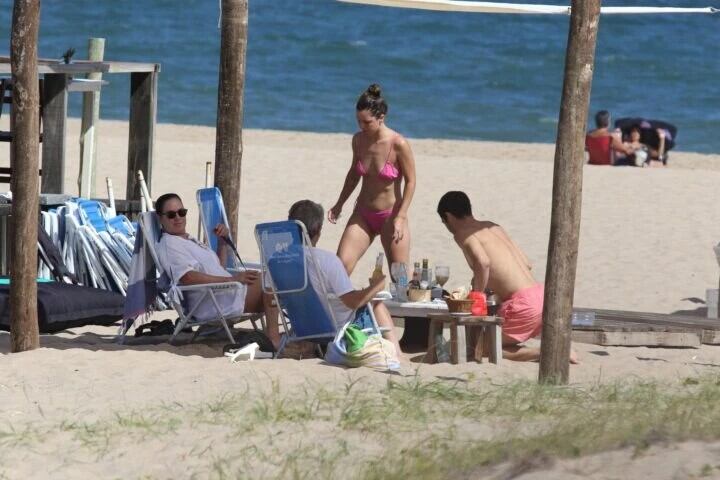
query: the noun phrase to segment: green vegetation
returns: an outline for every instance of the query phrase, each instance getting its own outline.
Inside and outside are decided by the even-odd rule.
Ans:
[[[556,457],[575,457],[610,449],[632,447],[638,456],[654,443],[689,440],[715,440],[720,438],[720,409],[716,408],[720,392],[720,377],[691,378],[671,385],[640,381],[587,387],[555,387],[526,382],[497,385],[471,378],[450,380],[423,381],[418,378],[391,377],[384,386],[379,387],[355,378],[339,388],[315,385],[285,392],[276,381],[266,392],[228,394],[204,403],[189,405],[174,403],[147,408],[143,411],[117,412],[97,421],[0,426],[0,447],[6,452],[55,441],[64,443],[63,449],[97,462],[122,454],[130,456],[148,446],[160,448],[197,477],[232,478],[251,476],[258,478],[371,478],[452,478],[475,473],[481,476],[482,469],[506,461],[519,471],[535,468]],[[710,475],[715,468],[708,465],[700,475]],[[148,473],[138,469],[136,476]]]

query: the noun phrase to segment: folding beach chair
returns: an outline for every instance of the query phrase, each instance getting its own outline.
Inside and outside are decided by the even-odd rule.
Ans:
[[[255,236],[261,253],[262,269],[262,286],[264,292],[273,294],[279,307],[284,332],[276,356],[281,354],[288,342],[307,341],[319,344],[333,341],[338,329],[336,320],[329,302],[329,295],[325,288],[325,282],[321,281],[320,291],[316,291],[309,279],[308,270],[308,262],[312,262],[315,271],[321,279],[323,274],[310,248],[311,244],[304,225],[297,221],[281,221],[255,225]],[[367,333],[380,333],[372,308],[368,308],[369,315],[363,316],[365,323],[359,326]]]
[[[219,223],[229,227],[229,223],[227,217],[222,196],[220,190],[216,187],[210,187],[197,190],[196,194],[201,224],[208,246],[220,256],[220,250],[219,248],[223,241],[214,233],[214,229]],[[244,269],[229,246],[230,245],[226,245],[224,256],[224,267],[230,271],[236,271]],[[235,242],[230,235],[229,235],[231,241]]]
[[[244,313],[236,316],[228,317],[223,314],[222,309],[218,303],[216,295],[221,292],[236,291],[243,287],[239,282],[216,283],[193,285],[175,285],[170,283],[170,276],[165,273],[157,255],[157,245],[160,239],[161,233],[159,221],[155,212],[145,212],[140,214],[138,221],[143,237],[145,247],[149,253],[150,259],[158,273],[158,290],[167,292],[168,301],[177,313],[180,319],[170,340],[170,344],[181,330],[189,326],[198,326],[213,323],[220,323],[229,337],[231,343],[236,343],[230,325],[236,322],[250,320],[256,329],[255,322],[263,313]],[[195,310],[207,300],[209,298],[215,309],[217,317],[207,320],[202,320],[194,317]],[[200,292],[201,296],[194,307],[188,310],[185,304],[184,294],[190,292]],[[146,270],[153,267],[145,265]]]

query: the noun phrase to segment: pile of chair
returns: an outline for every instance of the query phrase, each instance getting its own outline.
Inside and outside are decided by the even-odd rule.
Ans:
[[[115,211],[98,201],[81,199],[75,199],[49,212],[42,212],[42,226],[54,245],[62,254],[62,259],[67,269],[80,284],[100,289],[115,291],[125,295],[127,290],[129,273],[135,239],[135,226],[123,215],[116,215]],[[39,263],[38,278],[52,278],[52,273],[47,261]],[[41,256],[46,256],[43,247],[39,246]]]

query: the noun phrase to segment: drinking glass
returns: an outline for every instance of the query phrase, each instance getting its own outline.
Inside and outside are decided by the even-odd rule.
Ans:
[[[445,285],[449,278],[449,266],[437,265],[435,268],[435,278],[437,282],[441,287]]]

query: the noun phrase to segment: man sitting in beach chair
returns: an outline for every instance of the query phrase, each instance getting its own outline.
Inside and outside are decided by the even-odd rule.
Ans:
[[[221,264],[217,254],[207,246],[197,241],[186,232],[186,218],[187,210],[179,196],[172,192],[159,197],[156,202],[156,212],[162,226],[163,232],[158,245],[158,260],[174,285],[193,285],[236,282],[242,283],[242,288],[216,294],[214,298],[205,297],[199,292],[190,292],[185,295],[188,309],[193,312],[193,316],[199,319],[216,317],[219,308],[226,317],[238,316],[244,312],[260,312],[270,310],[265,308],[260,283],[259,271],[247,270],[231,274]],[[220,237],[228,236],[227,227],[221,224],[216,227],[216,234]],[[216,300],[218,306],[213,305]]]
[[[287,219],[302,222],[305,226],[312,245],[312,254],[317,261],[317,268],[314,262],[308,262],[308,279],[316,291],[326,290],[331,295],[330,304],[338,329],[354,318],[358,309],[365,307],[384,286],[386,279],[384,275],[374,275],[368,287],[359,290],[355,290],[342,263],[336,254],[316,247],[321,234],[324,218],[323,206],[309,200],[301,200],[291,206]],[[399,355],[401,350],[393,329],[394,325],[390,313],[382,302],[374,302],[373,311],[378,326],[385,331],[384,336],[393,343]],[[280,336],[277,322],[268,322],[268,335],[277,347],[280,342]]]
[[[504,319],[502,330],[503,358],[518,361],[538,361],[540,356],[540,350],[522,345],[527,340],[540,335],[542,328],[542,317],[544,294],[544,286],[540,283],[536,282],[531,272],[531,265],[527,257],[510,238],[502,227],[492,222],[478,220],[473,217],[469,198],[464,192],[452,191],[447,193],[440,199],[437,210],[442,222],[453,235],[456,242],[461,249],[474,275],[472,281],[472,290],[482,292],[488,288],[496,293],[502,302],[498,315]],[[577,363],[574,352],[571,352],[571,363]]]

